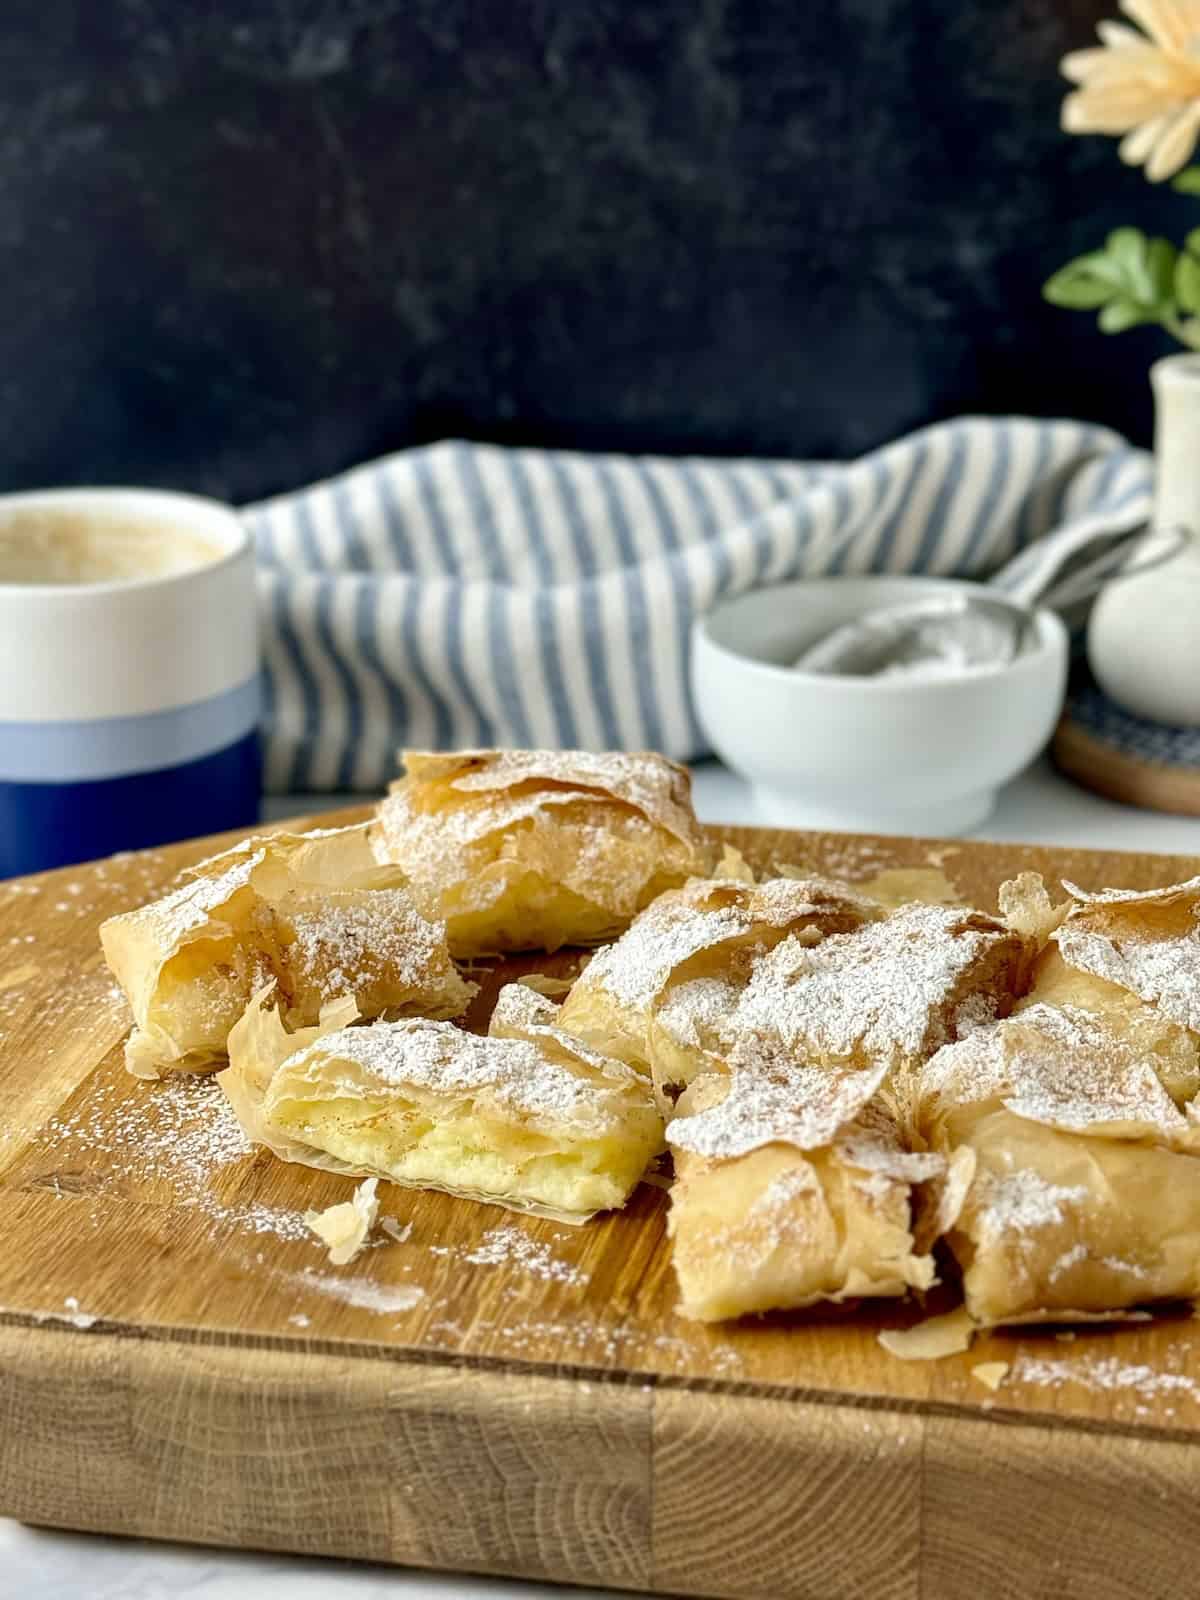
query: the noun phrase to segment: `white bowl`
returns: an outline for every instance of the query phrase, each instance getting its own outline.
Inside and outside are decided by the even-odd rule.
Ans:
[[[1009,664],[926,681],[843,677],[799,671],[790,666],[806,647],[835,627],[877,607],[955,592],[988,594],[986,586],[950,579],[880,576],[805,580],[759,589],[720,604],[692,625],[692,686],[699,720],[716,754],[752,784],[763,819],[782,825],[853,831],[947,835],[978,827],[993,808],[997,789],[1033,759],[1047,742],[1061,709],[1067,676],[1068,640],[1063,622],[1049,610],[1036,612],[1033,641]]]

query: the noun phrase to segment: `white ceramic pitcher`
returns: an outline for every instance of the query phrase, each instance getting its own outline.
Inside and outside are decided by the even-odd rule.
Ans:
[[[1200,727],[1200,353],[1171,355],[1155,364],[1151,373],[1156,403],[1155,449],[1157,480],[1154,518],[1159,528],[1185,527],[1191,535],[1181,553],[1147,573],[1113,581],[1101,594],[1091,613],[1087,644],[1089,662],[1099,684],[1115,702],[1137,715],[1175,726]]]

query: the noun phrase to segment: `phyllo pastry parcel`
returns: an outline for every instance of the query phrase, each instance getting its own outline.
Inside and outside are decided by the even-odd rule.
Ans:
[[[598,1048],[652,1075],[666,1105],[699,1073],[716,1067],[718,1023],[731,1011],[748,980],[755,960],[790,934],[809,944],[857,927],[883,914],[880,908],[846,886],[814,877],[800,880],[776,878],[757,884],[729,879],[696,880],[662,896],[644,911],[620,939],[595,954],[563,1003],[560,1024]]]
[[[405,751],[405,775],[380,804],[372,835],[377,858],[403,868],[422,912],[446,923],[451,951],[458,957],[602,942],[618,933],[658,894],[707,869],[710,854],[692,810],[689,777],[685,769],[654,753],[592,753],[581,751],[472,751],[451,754]]]
[[[1200,1162],[1194,1154],[1196,1126],[1173,1102],[1155,1070],[1156,1055],[1139,1041],[1136,1031],[1079,1006],[1037,1003],[938,1052],[922,1071],[919,1127],[931,1147],[947,1156],[950,1167],[937,1222],[962,1268],[966,1306],[974,1321],[982,1325],[1099,1315],[1157,1300],[1200,1296]]]
[[[913,1242],[913,1185],[941,1174],[943,1163],[936,1155],[905,1152],[893,1120],[875,1097],[887,1068],[833,1070],[781,1056],[770,1059],[743,1045],[732,1053],[730,1076],[704,1075],[686,1089],[668,1133],[676,1170],[669,1221],[682,1315],[707,1321],[849,1298],[904,1295],[909,1288],[926,1289],[934,1282],[934,1261]]]
[[[270,980],[289,1027],[315,1025],[324,1003],[349,995],[363,1016],[419,1014],[443,1018],[464,1012],[475,990],[458,972],[448,952],[443,926],[420,914],[399,870],[380,866],[372,855],[365,825],[301,835],[281,833],[251,839],[190,869],[183,887],[139,909],[110,918],[100,929],[104,954],[131,1005],[136,1025],[125,1048],[128,1070],[143,1078],[222,1065],[229,1033],[257,989]]]
[[[428,1188],[569,1222],[581,1222],[598,1211],[622,1205],[662,1145],[662,1124],[647,1084],[623,1064],[602,1058],[546,1023],[542,998],[525,989],[534,1010],[500,1002],[502,1032],[484,1038],[442,1021],[412,1019],[361,1026],[331,1026],[345,1017],[327,1016],[318,1031],[290,1036],[266,992],[258,994],[230,1038],[230,1067],[219,1080],[247,1134],[282,1159],[349,1175],[374,1176],[404,1186]]]
[[[911,1107],[913,1073],[937,1048],[1010,1011],[1026,948],[1024,937],[985,913],[954,907],[910,903],[881,920],[812,944],[796,936],[785,939],[757,964],[729,1025],[735,1038],[753,1041],[772,1055],[836,1067],[885,1068],[880,1093],[904,1127]]]
[[[852,1297],[899,1295],[934,1282],[933,1261],[914,1232],[914,1187],[942,1176],[942,1155],[908,1147],[913,1075],[939,1045],[981,1025],[1012,1004],[1012,987],[1025,941],[993,918],[955,908],[912,905],[827,938],[790,934],[757,959],[735,1005],[714,1024],[713,1048],[724,1070],[699,1076],[682,1097],[667,1135],[677,1166],[670,1221],[683,1314],[707,1319]]]

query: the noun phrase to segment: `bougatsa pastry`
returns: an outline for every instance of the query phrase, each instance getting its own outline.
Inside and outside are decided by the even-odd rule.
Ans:
[[[926,1142],[951,1160],[954,1177],[942,1199],[939,1225],[962,1268],[967,1310],[982,1325],[1099,1315],[1162,1299],[1192,1298],[1200,1294],[1200,1160],[1190,1152],[1196,1133],[1162,1085],[1153,1058],[1130,1032],[1117,1032],[1106,1017],[1076,1006],[1037,1003],[938,1052],[922,1071],[918,1123]]]
[[[1183,1106],[1200,1092],[1200,1034],[1194,1031],[1200,1012],[1200,941],[1196,929],[1200,880],[1156,890],[1088,893],[1068,885],[1072,899],[1052,913],[1017,1010],[1039,1003],[1076,1007],[1093,1014],[1151,1062],[1175,1104]],[[1039,880],[1028,874],[1001,889],[1002,904],[1011,900],[1018,884],[1023,885],[1026,908],[1039,893],[1044,905],[1049,903]]]
[[[449,754],[405,751],[405,774],[380,804],[371,837],[378,859],[403,867],[422,912],[446,922],[451,952],[462,958],[527,949],[554,950],[566,944],[597,944],[622,931],[639,910],[661,893],[708,869],[710,852],[693,813],[686,770],[654,753],[592,753],[580,751],[472,751]]]
[[[887,1068],[836,1070],[783,1056],[764,1060],[743,1043],[731,1055],[731,1075],[699,1077],[680,1097],[679,1114],[667,1129],[676,1169],[669,1220],[682,1315],[706,1321],[859,1297],[897,1296],[934,1283],[933,1259],[916,1248],[912,1225],[912,1185],[938,1176],[944,1163],[934,1153],[910,1154],[902,1148],[894,1121],[874,1097]]]
[[[715,1024],[729,1011],[749,976],[754,960],[790,934],[809,941],[859,926],[882,913],[879,908],[847,887],[824,879],[771,879],[757,885],[740,879],[696,880],[655,900],[618,941],[595,954],[563,1003],[559,1024],[607,1053],[653,1075],[660,1093],[669,1099],[700,1072],[714,1067]]]
[[[599,1056],[540,1022],[515,1017],[513,1035],[481,1037],[444,1022],[413,1019],[289,1035],[266,990],[257,995],[230,1037],[230,1067],[219,1080],[247,1134],[282,1159],[349,1175],[375,1176],[404,1186],[430,1188],[568,1222],[581,1222],[598,1211],[622,1205],[661,1146],[663,1127],[648,1086],[627,1067]]]
[[[1069,883],[1065,885],[1075,904],[1052,936],[1066,965],[1127,990],[1178,1024],[1200,1032],[1200,881],[1199,877],[1176,885],[1145,891],[1106,890],[1092,895]]]
[[[188,882],[164,898],[106,921],[99,932],[106,959],[129,999],[136,1026],[126,1046],[126,1064],[136,1076],[155,1077],[179,1070],[203,1070],[223,1063],[228,1035],[257,988],[272,979],[289,1026],[314,1025],[324,1003],[350,995],[362,1016],[417,1014],[448,1018],[464,1011],[476,989],[457,972],[447,948],[443,927],[420,914],[398,868],[380,867],[372,854],[365,825],[301,835],[283,833],[254,838],[191,869]]]
[[[777,1056],[836,1066],[884,1069],[881,1094],[904,1127],[908,1124],[914,1071],[940,1046],[1010,1010],[1025,949],[1024,937],[991,916],[965,909],[912,903],[882,920],[810,945],[797,937],[786,938],[758,962],[726,1028],[731,1039],[752,1041]]]
[[[1175,1104],[1182,1107],[1200,1092],[1200,1036],[1187,1027],[1172,1020],[1156,1006],[1144,1002],[1130,990],[1067,965],[1056,943],[1046,948],[1033,966],[1030,990],[1014,1009],[1016,1014],[1040,1004],[1079,1009],[1091,1015],[1136,1052],[1152,1068]]]

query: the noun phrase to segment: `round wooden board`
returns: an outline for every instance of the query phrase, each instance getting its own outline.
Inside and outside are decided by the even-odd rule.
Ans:
[[[1079,784],[1115,800],[1142,808],[1200,817],[1200,767],[1157,762],[1113,748],[1075,722],[1069,712],[1061,719],[1052,743],[1052,757],[1059,768]]]

